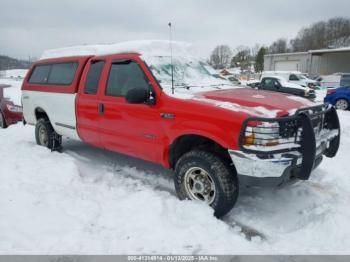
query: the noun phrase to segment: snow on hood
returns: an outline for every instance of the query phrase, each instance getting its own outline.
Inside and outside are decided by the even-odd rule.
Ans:
[[[153,56],[161,56],[170,55],[170,41],[162,40],[141,40],[137,41],[130,41],[118,43],[105,44],[85,45],[75,46],[55,49],[44,51],[40,59],[44,59],[64,57],[79,56],[89,56],[114,54],[123,53],[137,53],[142,55]],[[192,49],[192,45],[184,42],[172,41],[171,43],[172,47],[172,51],[174,55],[181,56],[188,56],[188,54],[193,54],[194,50]]]
[[[193,100],[195,100],[206,103],[209,103],[217,107],[218,107],[236,112],[241,112],[249,115],[265,117],[272,117],[270,118],[276,117],[281,110],[270,110],[262,106],[252,107],[244,106],[236,103],[230,102],[221,101],[213,99],[209,99],[204,97],[193,97]]]
[[[304,98],[287,95],[282,93],[258,90],[247,88],[241,88],[239,89],[229,89],[206,92],[196,94],[192,99],[194,100],[212,104],[218,107],[237,112],[245,113],[251,116],[266,117],[274,117],[294,114],[298,109],[306,107],[315,106],[316,104]]]
[[[297,89],[303,90],[307,90],[309,89],[308,87],[304,87],[299,84],[293,83],[285,80],[285,78],[278,76],[271,76],[271,78],[275,78],[278,79],[283,87],[287,87]]]

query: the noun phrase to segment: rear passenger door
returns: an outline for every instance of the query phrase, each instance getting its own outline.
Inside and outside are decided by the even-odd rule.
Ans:
[[[100,135],[100,130],[101,120],[103,109],[100,102],[102,81],[101,80],[103,76],[105,68],[105,59],[94,59],[89,61],[81,79],[79,90],[79,94],[77,100],[77,119],[78,133],[81,139],[88,143],[92,144],[99,147],[103,147],[101,142]]]

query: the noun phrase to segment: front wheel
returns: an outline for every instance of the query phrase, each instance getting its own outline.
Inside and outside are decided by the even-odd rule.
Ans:
[[[214,210],[214,215],[217,217],[221,217],[228,213],[233,207],[237,201],[239,189],[237,176],[233,168],[231,167],[219,157],[212,153],[204,151],[193,150],[183,155],[176,164],[174,181],[177,194],[181,200],[187,199],[199,201],[203,202],[211,206]]]
[[[349,102],[345,99],[339,99],[337,100],[335,105],[337,109],[343,110],[347,110],[349,107]]]

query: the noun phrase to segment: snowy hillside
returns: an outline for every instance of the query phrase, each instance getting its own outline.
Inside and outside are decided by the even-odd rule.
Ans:
[[[71,140],[64,140],[64,153],[52,152],[36,145],[34,137],[34,127],[18,124],[0,131],[0,229],[0,254],[154,254],[317,254],[350,254],[350,178],[348,168],[350,149],[350,112],[339,112],[342,126],[342,143],[337,157],[325,160],[308,181],[278,189],[242,189],[236,207],[222,220],[215,219],[211,209],[203,204],[187,201],[179,201],[176,197],[170,172],[152,164],[115,153],[105,151]]]

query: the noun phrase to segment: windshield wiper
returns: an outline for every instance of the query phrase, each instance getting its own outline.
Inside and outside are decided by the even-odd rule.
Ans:
[[[194,86],[193,86],[185,84],[180,84],[182,85],[174,85],[174,87],[178,87],[187,89],[188,90],[192,87],[196,87]]]

